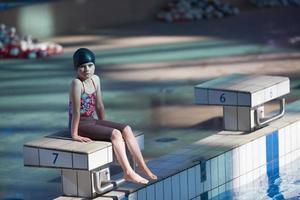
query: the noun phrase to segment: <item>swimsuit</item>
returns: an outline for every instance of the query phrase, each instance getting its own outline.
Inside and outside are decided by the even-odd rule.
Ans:
[[[94,86],[95,90],[93,93],[89,94],[85,92],[85,88],[83,83],[82,81],[83,91],[80,98],[80,120],[78,128],[78,133],[80,136],[89,137],[90,139],[97,140],[101,140],[110,141],[113,129],[117,129],[122,133],[126,125],[119,123],[109,121],[101,120],[97,120],[92,117],[95,115],[96,105],[96,92],[97,88],[93,80],[94,79],[91,79]],[[69,132],[71,132],[72,112],[72,103],[70,99],[69,104]]]
[[[80,103],[80,117],[91,117],[94,115],[96,108],[96,87],[94,82],[93,79],[91,79],[95,90],[93,93],[89,94],[85,92],[85,88],[83,83],[82,81],[83,89],[83,93],[81,94]],[[69,118],[72,119],[72,103],[73,102],[69,101]]]

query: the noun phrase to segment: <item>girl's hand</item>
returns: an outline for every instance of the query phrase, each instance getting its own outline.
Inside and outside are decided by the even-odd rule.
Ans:
[[[86,137],[78,136],[74,136],[76,137],[72,137],[73,140],[81,142],[91,142],[92,140],[90,138]]]

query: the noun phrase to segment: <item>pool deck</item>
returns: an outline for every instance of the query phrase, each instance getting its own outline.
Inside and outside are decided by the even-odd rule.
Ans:
[[[158,180],[150,182],[147,186],[133,184],[131,183],[126,183],[114,190],[98,197],[93,200],[123,199],[133,194],[134,195],[141,191],[147,192],[146,196],[151,195],[151,200],[157,191],[154,191],[153,186],[161,183],[171,177],[173,178],[180,175],[184,171],[191,170],[202,162],[206,162],[214,158],[218,160],[221,155],[225,156],[226,153],[237,148],[255,141],[259,141],[259,139],[270,134],[286,127],[292,124],[299,124],[300,116],[300,112],[296,110],[300,103],[300,100],[288,106],[285,116],[269,124],[269,125],[254,131],[250,133],[238,131],[222,131],[218,132],[183,147],[185,148],[177,149],[170,153],[152,160],[148,162],[149,167],[159,176]],[[56,200],[82,200],[87,198],[78,198],[63,196],[56,198]],[[251,151],[259,152],[259,149],[255,150],[251,143]],[[253,154],[256,159],[260,159],[258,154]],[[122,176],[119,174],[114,176],[115,178]],[[294,138],[298,141],[300,141],[300,137]],[[153,189],[153,191],[149,193],[149,188]],[[253,160],[255,158],[252,159],[247,156],[247,159]],[[201,130],[199,130],[199,134],[201,134]],[[144,199],[140,197],[137,199]],[[244,155],[248,155],[248,152]],[[210,173],[216,173],[215,171]],[[198,176],[195,173],[194,176]]]
[[[101,75],[104,102],[106,107],[107,119],[126,123],[145,132],[145,149],[144,154],[151,167],[157,170],[158,176],[167,176],[168,172],[161,172],[151,161],[163,158],[178,151],[183,152],[198,141],[206,141],[221,148],[208,153],[207,157],[213,156],[232,147],[223,144],[222,138],[235,138],[233,145],[243,144],[242,136],[249,140],[255,135],[215,135],[222,130],[222,108],[215,106],[200,106],[194,104],[193,86],[209,79],[223,75],[234,73],[281,75],[291,77],[291,93],[286,97],[289,104],[300,99],[300,29],[298,25],[300,18],[299,8],[278,8],[274,9],[254,10],[245,11],[236,17],[217,20],[172,24],[157,22],[148,22],[111,29],[94,30],[85,34],[51,38],[65,45],[65,53],[59,56],[38,60],[0,60],[0,86],[1,90],[0,103],[0,160],[0,199],[53,199],[61,195],[60,179],[56,170],[29,168],[23,166],[22,145],[28,141],[42,137],[67,126],[67,112],[68,88],[73,76],[71,57],[72,52],[81,45],[95,50],[97,57],[97,74]],[[204,146],[192,152],[187,164],[196,159],[202,151],[210,151]],[[276,106],[272,103],[266,107],[268,111],[274,110]],[[121,196],[125,193],[120,192],[116,194]],[[180,155],[173,158],[180,159]]]

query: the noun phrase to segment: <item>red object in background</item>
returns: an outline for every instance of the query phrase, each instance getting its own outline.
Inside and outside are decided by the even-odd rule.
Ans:
[[[42,58],[62,53],[63,49],[61,45],[51,42],[38,42],[38,40],[34,38],[33,38],[29,35],[21,38],[16,34],[16,30],[14,27],[8,28],[4,24],[0,24],[0,58],[27,58],[31,59],[38,58]]]
[[[62,46],[59,45],[54,43],[37,43],[30,46],[32,47],[24,50],[23,51],[20,44],[10,44],[6,45],[1,49],[0,50],[0,58],[27,58],[31,59],[38,58],[42,58],[54,55],[60,54],[64,51],[63,50]]]
[[[6,50],[7,48],[6,55],[9,58],[19,58],[21,56],[22,52],[20,46],[21,45],[13,44],[9,44],[7,45],[6,46]]]

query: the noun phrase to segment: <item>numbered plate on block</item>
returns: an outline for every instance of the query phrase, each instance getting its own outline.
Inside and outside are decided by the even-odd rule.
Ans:
[[[112,162],[113,161],[112,156],[112,146],[110,142],[95,141],[88,143],[84,143],[58,138],[43,138],[25,144],[23,149],[24,161],[24,165],[27,166],[45,167],[58,168],[74,169],[91,170],[102,166]]]
[[[113,154],[112,145],[110,142],[102,141],[94,141],[86,143],[74,141],[69,138],[69,133],[65,131],[60,131],[49,136],[28,142],[23,146],[24,165],[27,166],[58,168],[72,169],[91,170],[100,167],[113,162]],[[144,136],[143,132],[139,131],[134,131],[134,134],[138,142],[140,149],[144,149]]]
[[[230,92],[219,90],[209,90],[208,92],[208,96],[209,104],[218,105],[236,105],[237,103],[237,93],[235,92]]]
[[[273,76],[249,75],[231,75],[223,77],[218,78],[195,86],[195,100],[197,104],[210,105],[220,105],[241,106],[254,107],[260,105],[277,98],[289,93],[290,91],[290,85],[289,78],[285,77]]]

